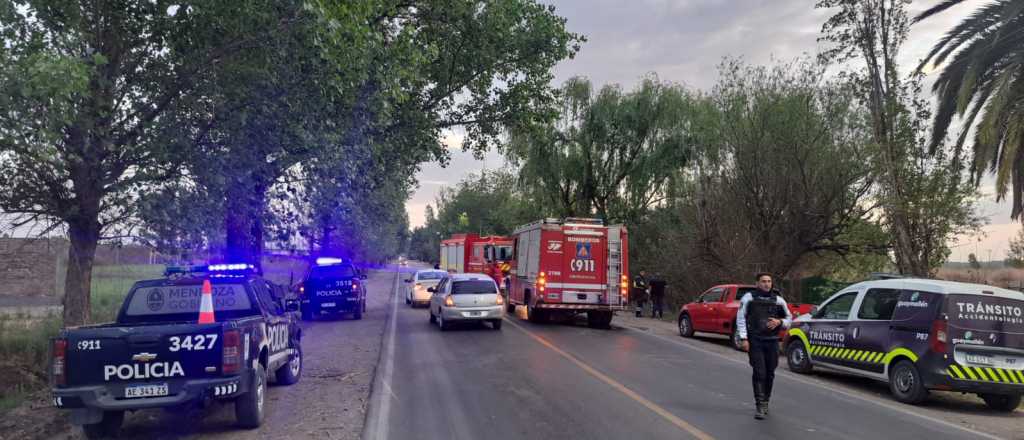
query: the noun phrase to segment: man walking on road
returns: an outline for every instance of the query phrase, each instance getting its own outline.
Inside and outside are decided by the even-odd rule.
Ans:
[[[664,301],[666,282],[659,273],[649,281],[650,289],[650,293],[652,304],[652,318],[663,318],[663,313]]]
[[[645,270],[641,269],[640,274],[634,277],[632,287],[632,296],[635,307],[635,316],[638,318],[642,316],[648,293],[648,283]]]
[[[757,278],[757,289],[744,295],[741,299],[736,326],[744,351],[748,352],[748,358],[753,370],[752,381],[756,406],[754,418],[761,420],[767,417],[775,370],[778,364],[779,350],[779,331],[790,326],[792,317],[787,304],[778,291],[773,288],[773,279],[770,273],[758,273]]]

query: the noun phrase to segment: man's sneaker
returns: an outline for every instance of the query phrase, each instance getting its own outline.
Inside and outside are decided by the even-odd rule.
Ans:
[[[755,411],[754,418],[760,420],[767,418],[767,405],[762,402],[757,402]]]

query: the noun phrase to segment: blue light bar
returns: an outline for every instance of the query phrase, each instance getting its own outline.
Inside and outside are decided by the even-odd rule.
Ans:
[[[173,274],[204,273],[217,272],[228,272],[232,273],[249,272],[255,272],[255,266],[252,264],[242,264],[220,264],[204,265],[182,266],[167,266],[164,272],[164,276],[169,276]]]
[[[344,260],[340,258],[330,257],[320,257],[316,259],[316,264],[319,266],[324,266],[331,265],[340,264],[344,263]]]

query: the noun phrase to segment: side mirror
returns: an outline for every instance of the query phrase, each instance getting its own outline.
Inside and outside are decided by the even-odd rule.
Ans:
[[[412,281],[412,279],[405,279],[404,282],[407,283],[411,283]]]
[[[291,299],[286,301],[286,309],[287,311],[292,312],[299,311],[299,302],[296,300]]]
[[[813,314],[817,312],[818,310],[818,306],[816,305],[812,305],[810,309],[810,314]]]
[[[436,293],[436,289],[435,287],[431,287],[426,290],[431,293]]]

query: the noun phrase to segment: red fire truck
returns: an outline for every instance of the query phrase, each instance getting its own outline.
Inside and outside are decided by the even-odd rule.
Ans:
[[[440,248],[440,269],[457,273],[483,273],[492,277],[499,286],[505,286],[504,276],[512,267],[512,238],[500,236],[480,236],[476,234],[454,234],[451,238],[442,241]]]
[[[612,319],[613,311],[625,309],[628,301],[627,230],[623,225],[606,226],[600,219],[567,218],[541,220],[518,228],[513,235],[516,260],[510,280],[508,307],[512,313],[516,305],[526,305],[530,321],[544,321],[553,315],[573,315],[586,312],[590,327],[608,328]]]

